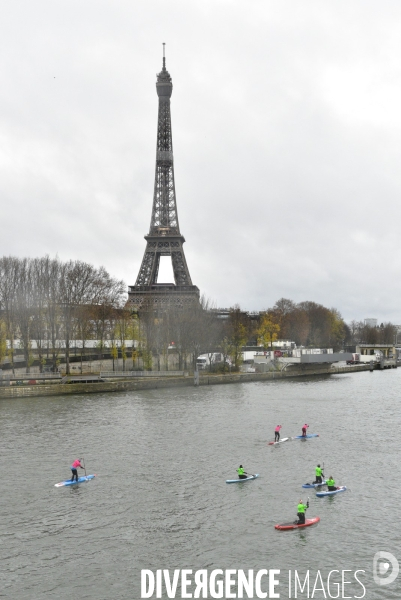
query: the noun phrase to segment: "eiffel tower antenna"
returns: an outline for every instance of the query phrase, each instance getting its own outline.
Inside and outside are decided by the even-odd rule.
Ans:
[[[135,308],[143,310],[150,306],[161,309],[174,305],[181,306],[199,302],[199,289],[192,284],[183,248],[185,238],[181,235],[179,226],[176,201],[174,173],[174,164],[171,123],[170,102],[173,87],[171,77],[166,68],[165,47],[163,42],[163,69],[157,76],[156,88],[159,100],[155,179],[152,212],[149,233],[145,237],[147,243],[143,259],[135,285],[129,287],[128,297],[128,303]],[[174,284],[157,284],[160,256],[171,256],[174,277]]]

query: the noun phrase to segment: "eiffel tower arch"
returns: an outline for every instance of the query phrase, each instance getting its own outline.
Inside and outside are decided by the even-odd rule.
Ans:
[[[180,232],[177,210],[175,188],[170,103],[173,85],[171,77],[166,68],[166,62],[163,49],[163,69],[157,76],[156,88],[159,100],[158,115],[157,142],[155,177],[152,214],[149,232],[145,237],[147,244],[135,286],[129,286],[128,297],[128,305],[137,310],[151,308],[161,310],[174,306],[182,307],[199,303],[199,289],[193,285],[187,264],[183,247],[185,239]],[[157,283],[161,256],[171,256],[175,284],[161,284]]]

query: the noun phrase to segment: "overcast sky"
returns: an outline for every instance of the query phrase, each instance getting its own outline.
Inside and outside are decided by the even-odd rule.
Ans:
[[[166,42],[167,67],[173,79],[172,120],[178,214],[185,252],[193,283],[220,308],[237,304],[248,310],[263,310],[282,297],[298,301],[310,300],[338,309],[346,320],[370,317],[401,323],[401,170],[401,1],[356,0],[162,0],[15,0],[3,4],[0,26],[0,187],[1,217],[0,255],[32,256],[57,255],[63,260],[80,259],[101,266],[130,285],[134,285],[146,245],[144,238],[149,229],[153,197],[158,99],[154,82],[162,64],[162,42]]]

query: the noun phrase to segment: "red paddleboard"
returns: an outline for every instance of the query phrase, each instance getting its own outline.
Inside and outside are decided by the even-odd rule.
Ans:
[[[291,523],[286,523],[275,525],[275,529],[284,531],[288,530],[292,530],[307,527],[313,525],[319,522],[320,521],[320,517],[315,517],[310,519],[306,519],[305,523],[303,524],[298,525],[293,522]]]

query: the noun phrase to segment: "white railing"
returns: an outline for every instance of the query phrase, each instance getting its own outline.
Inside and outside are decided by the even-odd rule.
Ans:
[[[142,377],[155,377],[188,376],[188,372],[184,371],[120,371],[103,371],[99,374],[101,378],[119,378]]]
[[[12,372],[8,372],[7,374],[3,372],[2,376],[0,373],[0,378],[6,379],[19,380],[35,380],[44,379],[42,380],[49,379],[61,379],[61,373],[26,373],[20,374],[22,373],[17,373],[13,376]]]

